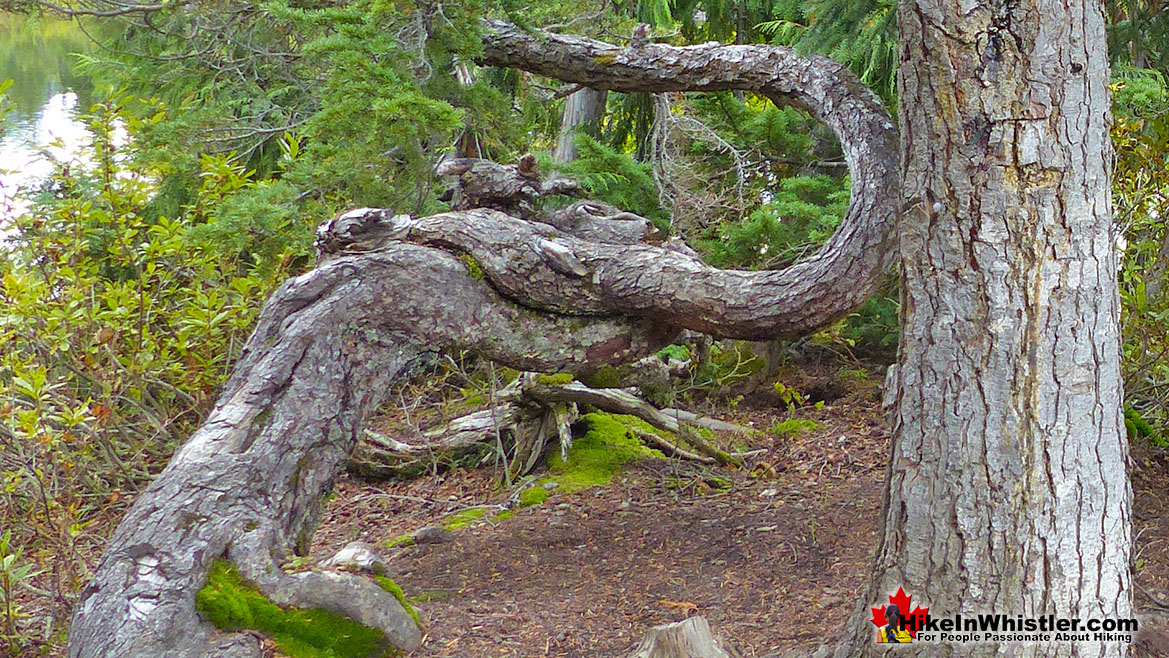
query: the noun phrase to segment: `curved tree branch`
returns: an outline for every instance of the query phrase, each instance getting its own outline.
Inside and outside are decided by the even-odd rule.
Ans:
[[[324,607],[382,630],[389,644],[408,649],[418,644],[419,633],[390,596],[355,574],[285,573],[279,566],[292,551],[304,552],[325,494],[354,445],[365,416],[378,404],[388,386],[412,374],[437,349],[465,349],[522,370],[585,370],[634,360],[661,347],[681,325],[730,336],[761,337],[809,331],[847,312],[873,289],[886,266],[897,190],[895,132],[877,101],[838,65],[773,48],[702,46],[686,49],[652,45],[625,50],[573,37],[527,34],[504,24],[490,24],[485,40],[484,62],[517,66],[566,79],[620,90],[716,89],[743,88],[808,107],[838,132],[853,174],[853,202],[839,231],[814,258],[780,272],[732,272],[710,268],[685,251],[631,243],[651,236],[642,221],[586,204],[567,214],[518,218],[482,208],[415,220],[366,209],[346,213],[321,228],[322,265],[285,283],[268,301],[254,332],[208,419],[135,502],[113,537],[77,608],[70,631],[70,657],[181,658],[261,655],[254,635],[219,632],[199,619],[194,598],[215,559],[225,555],[270,598],[284,606]]]
[[[484,21],[482,64],[518,68],[564,81],[623,92],[712,91],[737,89],[755,92],[779,104],[804,108],[831,128],[838,137],[851,175],[851,204],[836,233],[814,256],[781,271],[743,272],[720,270],[674,258],[640,275],[641,280],[661,279],[653,292],[661,300],[677,298],[675,319],[691,316],[697,320],[678,324],[725,336],[760,339],[807,332],[826,325],[851,311],[874,291],[894,258],[895,223],[900,201],[897,130],[879,98],[842,65],[821,56],[801,57],[788,47],[706,44],[682,48],[654,43],[625,48],[577,36],[530,32],[500,21]],[[663,311],[639,294],[628,298],[629,312],[651,314]]]

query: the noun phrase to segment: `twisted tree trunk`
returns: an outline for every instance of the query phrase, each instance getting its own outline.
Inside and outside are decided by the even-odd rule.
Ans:
[[[218,634],[197,619],[193,598],[212,560],[224,554],[277,602],[330,607],[384,630],[389,641],[408,648],[417,636],[397,623],[391,602],[358,606],[344,591],[368,591],[368,582],[280,572],[281,557],[307,542],[320,501],[380,392],[437,349],[462,348],[525,370],[586,369],[645,356],[681,327],[752,340],[805,333],[840,317],[869,295],[892,256],[891,223],[900,203],[906,208],[900,253],[904,283],[902,348],[894,375],[894,443],[881,545],[865,605],[876,605],[900,585],[937,615],[980,612],[1077,617],[1128,616],[1129,497],[1120,409],[1117,290],[1108,193],[1107,68],[1099,8],[1083,0],[998,3],[907,0],[901,10],[905,190],[900,190],[895,130],[875,97],[839,65],[779,48],[705,45],[681,49],[652,43],[626,49],[576,37],[529,33],[503,23],[487,23],[482,61],[618,91],[748,90],[809,109],[838,133],[852,176],[852,203],[836,235],[812,258],[780,272],[729,272],[706,266],[686,250],[632,242],[651,237],[642,225],[587,204],[545,217],[532,201],[546,189],[542,183],[509,178],[510,199],[491,199],[495,184],[476,188],[488,207],[416,219],[367,208],[347,213],[323,227],[321,244],[330,257],[317,270],[287,283],[273,298],[210,419],[139,498],[114,537],[75,615],[70,641],[71,656],[258,656],[254,638]],[[1124,643],[912,646],[902,649],[927,655],[1125,655]],[[840,656],[877,653],[867,613],[855,616]],[[499,175],[531,178],[523,166]]]
[[[810,108],[839,132],[853,172],[853,201],[839,232],[813,259],[782,272],[728,272],[706,266],[683,246],[636,243],[651,236],[644,220],[586,202],[546,216],[532,200],[558,189],[535,179],[529,166],[497,168],[474,162],[448,162],[452,174],[465,178],[462,196],[520,216],[482,208],[417,219],[365,208],[346,213],[322,227],[319,240],[324,258],[318,269],[287,282],[272,296],[212,414],[134,504],[113,537],[74,614],[69,643],[70,657],[162,658],[261,655],[255,635],[220,632],[198,618],[194,599],[214,560],[225,555],[270,598],[281,605],[326,608],[383,631],[388,644],[409,650],[418,644],[420,634],[393,597],[359,575],[326,572],[284,573],[279,565],[307,547],[322,499],[355,443],[363,421],[389,385],[406,377],[437,350],[464,349],[521,370],[582,371],[634,360],[656,351],[683,326],[742,339],[806,333],[842,316],[874,288],[888,263],[898,177],[893,164],[897,137],[879,102],[841,67],[825,59],[804,60],[778,47],[623,48],[551,34],[543,42],[506,24],[488,25],[484,60],[500,65],[515,64],[574,81],[593,76],[599,85],[628,90],[748,89]]]

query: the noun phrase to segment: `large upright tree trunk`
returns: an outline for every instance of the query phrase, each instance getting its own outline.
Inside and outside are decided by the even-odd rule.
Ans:
[[[1121,409],[1118,324],[1117,258],[1111,214],[1108,70],[1103,21],[1098,3],[1086,0],[1044,0],[1018,3],[906,0],[901,7],[900,115],[903,140],[904,213],[900,229],[903,293],[901,348],[896,373],[892,460],[882,540],[866,605],[881,605],[900,587],[935,616],[981,613],[1078,618],[1130,616],[1130,497]],[[1034,644],[1010,648],[1015,656],[1123,656],[1126,643]],[[1004,647],[992,644],[915,645],[917,655],[1001,655]],[[843,655],[882,655],[867,614],[854,620],[853,641]]]

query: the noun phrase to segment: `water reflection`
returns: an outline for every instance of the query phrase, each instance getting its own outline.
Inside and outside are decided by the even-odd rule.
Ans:
[[[24,209],[25,204],[15,197],[18,191],[33,189],[53,172],[53,162],[68,162],[79,156],[81,149],[92,136],[85,124],[77,119],[78,94],[70,91],[52,95],[36,115],[10,126],[0,141],[0,202],[9,213],[17,214]]]
[[[0,14],[0,80],[10,79],[14,82],[5,95],[12,109],[5,119],[0,137],[0,221],[21,212],[25,204],[14,198],[18,191],[33,189],[52,171],[54,161],[70,161],[76,157],[92,135],[77,117],[78,107],[86,107],[92,88],[91,80],[77,71],[77,54],[88,51],[91,45],[81,28],[74,22]]]

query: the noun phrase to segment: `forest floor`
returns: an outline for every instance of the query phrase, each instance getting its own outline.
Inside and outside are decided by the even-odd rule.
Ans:
[[[509,509],[516,488],[502,487],[498,468],[456,469],[404,481],[370,482],[344,476],[326,504],[311,556],[323,560],[353,540],[376,545],[424,622],[424,642],[411,658],[628,657],[648,627],[700,614],[747,658],[767,657],[837,641],[867,582],[882,504],[889,441],[879,399],[882,367],[870,367],[865,377],[801,364],[788,384],[825,403],[790,411],[771,389],[723,399],[697,410],[732,409],[719,418],[761,430],[746,439],[751,448],[766,450],[740,469],[706,466],[674,459],[646,459],[628,464],[608,485],[565,495],[554,490],[542,504]],[[1133,445],[1135,603],[1142,623],[1136,657],[1169,657],[1169,450]],[[451,542],[391,547],[386,545],[423,527],[448,525],[457,521]],[[814,421],[792,436],[770,431],[777,422],[795,418]],[[49,609],[48,600],[25,592],[20,602],[33,617]],[[55,641],[23,655],[61,656],[63,647]],[[537,476],[557,478],[541,466]],[[85,561],[96,563],[96,549]]]
[[[492,468],[436,474],[404,482],[372,484],[345,478],[328,504],[312,555],[324,559],[352,540],[381,546],[391,573],[423,617],[425,640],[416,657],[627,657],[648,627],[701,614],[747,658],[771,656],[836,640],[866,586],[882,503],[888,440],[879,400],[879,378],[874,375],[835,389],[821,408],[807,407],[794,413],[817,426],[783,438],[762,431],[750,439],[753,448],[767,449],[743,469],[704,466],[676,460],[647,459],[631,464],[608,485],[570,494],[552,494],[543,504],[515,509],[502,520],[493,517],[510,499]],[[1169,500],[1169,451],[1137,446],[1134,451],[1136,605],[1143,617],[1138,656],[1169,656]],[[762,429],[793,416],[771,391],[743,397],[724,419]],[[443,525],[453,518],[472,522],[454,532],[452,542],[385,548],[386,543],[425,526]],[[489,510],[476,520],[466,510]]]

